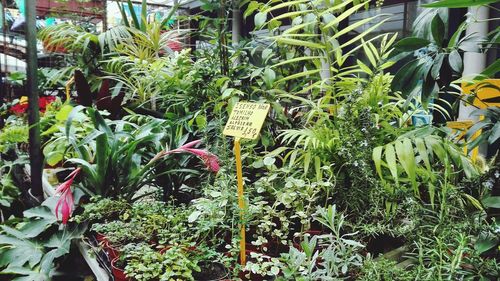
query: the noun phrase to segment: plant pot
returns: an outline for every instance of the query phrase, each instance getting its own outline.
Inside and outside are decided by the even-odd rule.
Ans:
[[[193,276],[196,281],[214,281],[229,280],[230,277],[229,272],[225,267],[224,265],[218,262],[211,262],[207,261],[205,262],[201,262],[199,265],[202,271],[194,273]]]
[[[101,233],[97,233],[93,236],[95,236],[95,238],[99,244],[104,244],[108,242],[108,240],[106,236],[103,234]]]
[[[120,268],[116,267],[116,263],[118,260],[118,258],[114,258],[111,263],[113,276],[115,281],[130,281],[131,279],[126,277],[124,270]]]
[[[109,241],[106,241],[103,247],[109,258],[109,260],[114,260],[114,259],[119,257],[120,255],[120,253],[117,248],[112,245],[111,245]]]

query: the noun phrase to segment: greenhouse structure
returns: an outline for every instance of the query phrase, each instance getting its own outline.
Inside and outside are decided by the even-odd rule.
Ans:
[[[0,281],[349,281],[500,281],[500,0],[0,0]]]

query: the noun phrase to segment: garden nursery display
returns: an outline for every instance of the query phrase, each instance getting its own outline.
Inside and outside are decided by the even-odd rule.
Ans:
[[[88,23],[65,21],[39,28],[36,36],[46,53],[58,53],[59,63],[37,70],[44,197],[41,201],[31,195],[30,156],[29,93],[22,88],[27,76],[12,72],[7,79],[17,87],[13,94],[3,95],[0,110],[0,280],[30,281],[61,280],[171,281],[184,280],[363,280],[500,280],[500,162],[497,156],[500,136],[500,93],[498,52],[499,35],[498,16],[480,20],[474,12],[488,8],[492,16],[500,10],[496,0],[448,0],[415,2],[418,8],[410,33],[385,32],[383,27],[396,16],[381,12],[388,1],[336,0],[203,1],[199,13],[179,13],[183,1],[174,1],[166,15],[148,16],[148,1],[106,1],[119,7],[121,23],[101,31]],[[496,58],[479,72],[467,72],[469,52]],[[234,10],[240,10],[245,32],[236,38]],[[485,22],[494,27],[484,36],[470,31],[472,26]],[[464,106],[472,108],[470,118],[455,121]],[[108,278],[102,280],[93,269],[97,267]],[[459,18],[454,11],[470,11]]]

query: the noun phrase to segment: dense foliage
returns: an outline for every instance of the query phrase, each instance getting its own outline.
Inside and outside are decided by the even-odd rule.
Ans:
[[[485,52],[498,41],[498,32],[478,42],[463,32],[473,19],[466,20],[449,39],[445,29],[448,8],[487,4],[494,1],[436,1],[417,18],[412,36],[375,33],[390,17],[378,14],[346,26],[346,19],[383,3],[370,6],[370,1],[341,0],[249,1],[203,1],[206,13],[217,12],[216,20],[201,14],[188,18],[199,23],[199,31],[172,28],[169,24],[177,8],[160,20],[146,16],[146,0],[138,13],[130,1],[120,3],[124,24],[100,33],[69,22],[42,29],[39,37],[47,46],[66,51],[66,67],[40,70],[44,91],[57,93],[40,106],[43,147],[47,171],[49,198],[38,207],[29,200],[29,185],[23,177],[23,166],[26,162],[28,134],[24,100],[13,100],[0,112],[5,119],[0,136],[0,206],[3,222],[0,233],[0,272],[13,280],[50,280],[72,248],[72,241],[88,240],[94,249],[106,252],[108,265],[135,280],[200,280],[199,275],[217,273],[222,281],[231,273],[232,279],[264,280],[497,280],[500,276],[500,227],[497,221],[500,207],[500,167],[496,158],[473,158],[464,150],[487,144],[498,145],[500,131],[498,107],[486,107],[475,112],[484,117],[467,131],[459,131],[431,122],[416,122],[419,116],[429,116],[437,112],[451,120],[457,113],[438,104],[440,94],[452,92],[468,81],[498,91],[488,80],[496,75],[495,64],[476,77],[459,79],[463,68],[462,51]],[[235,164],[231,140],[222,135],[223,127],[236,102],[271,103],[271,111],[257,140],[242,140],[245,196],[243,211],[238,205]],[[231,17],[227,7],[242,9],[247,22],[253,19],[255,31],[239,42],[232,42],[227,30]],[[173,50],[172,43],[180,44],[195,33],[208,42],[209,48]],[[239,255],[242,223],[246,228],[247,264],[240,265]],[[392,70],[395,64],[407,61],[397,72]],[[67,85],[66,95],[53,90]],[[463,102],[479,97],[459,97]],[[443,75],[449,67],[452,75]]]

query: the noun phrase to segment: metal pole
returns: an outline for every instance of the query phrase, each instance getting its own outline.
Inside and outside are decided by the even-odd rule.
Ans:
[[[29,106],[28,110],[29,134],[29,148],[31,171],[31,195],[39,201],[43,200],[42,181],[42,165],[41,144],[39,118],[39,100],[37,84],[37,47],[36,14],[36,1],[24,1],[26,13],[26,22],[27,68],[27,90]]]

